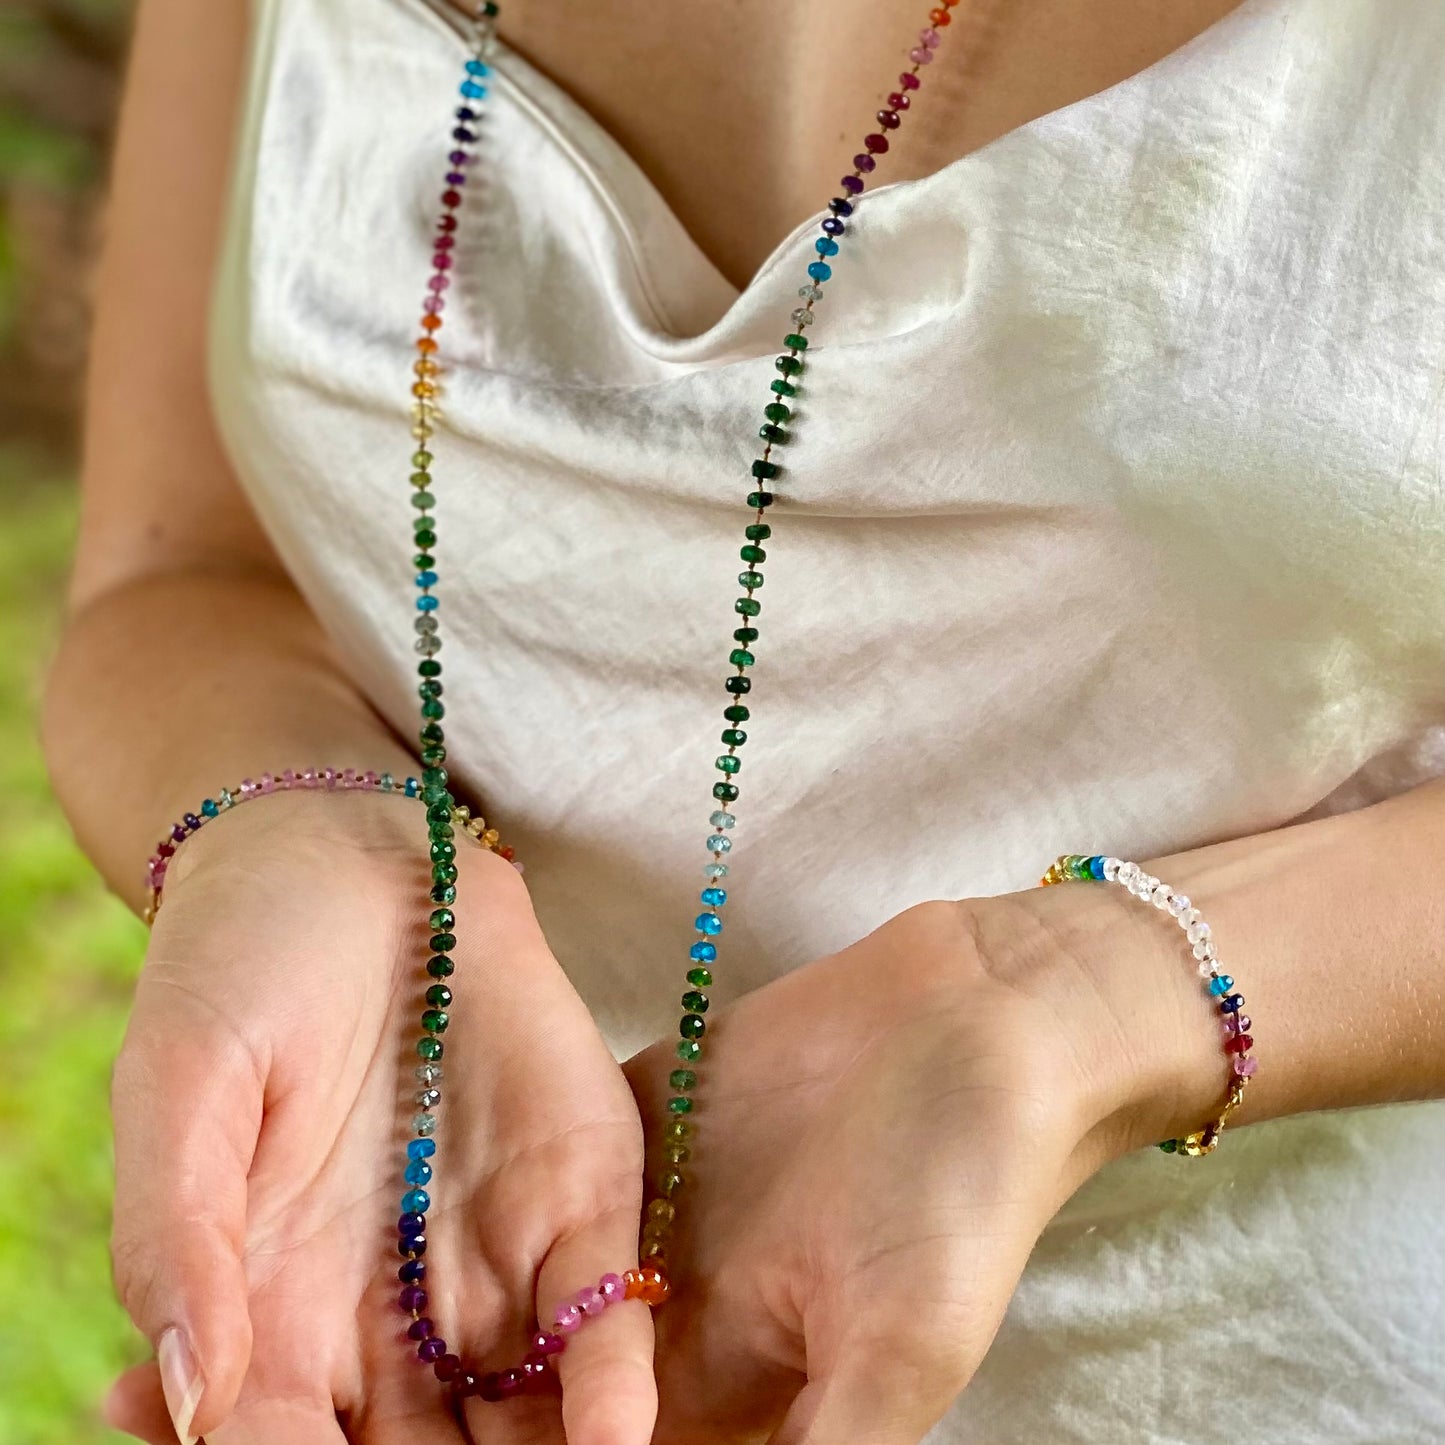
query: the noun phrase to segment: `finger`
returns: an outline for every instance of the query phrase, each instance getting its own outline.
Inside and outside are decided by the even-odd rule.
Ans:
[[[165,1400],[158,1364],[153,1360],[129,1369],[111,1387],[102,1407],[102,1417],[111,1428],[145,1441],[147,1445],[177,1445],[178,1441]]]
[[[567,1445],[649,1445],[657,1415],[657,1394],[653,1364],[653,1330],[650,1308],[641,1301],[618,1298],[567,1338],[566,1350],[557,1360],[563,1388],[563,1418]],[[609,1287],[620,1286],[623,1262],[636,1260],[640,1207],[640,1182],[620,1192],[625,1200],[553,1246],[540,1272],[538,1283],[538,1318],[550,1327],[559,1309],[585,1295],[594,1296],[599,1282],[610,1276]]]
[[[160,1383],[177,1436],[187,1445],[222,1422],[234,1403],[251,1354],[251,1331],[242,1258],[247,1177],[262,1117],[262,1080],[253,1055],[204,1001],[185,986],[182,973],[163,965],[148,963],[113,1081],[116,1161],[116,1185],[112,1253],[118,1294],[134,1321],[157,1349]]]
[[[206,1431],[206,1445],[347,1445],[346,1439],[329,1400],[271,1398],[244,1402],[219,1427]]]

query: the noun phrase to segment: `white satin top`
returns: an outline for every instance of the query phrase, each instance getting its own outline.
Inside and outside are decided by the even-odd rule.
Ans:
[[[773,523],[721,973],[721,1000],[854,940],[915,901],[1025,888],[1061,848],[1152,856],[1380,798],[1445,769],[1445,10],[1436,0],[1248,0],[1201,38],[1117,87],[1030,123],[925,179],[878,187],[862,203],[820,310]],[[739,292],[712,266],[637,166],[574,101],[503,49],[447,313],[447,432],[436,440],[450,765],[519,846],[547,936],[620,1053],[671,1032],[696,909],[754,431],[817,225],[799,226]],[[1445,1108],[1419,1106],[1295,1120],[1236,1133],[1226,1158],[1189,1168],[1151,1153],[1111,1167],[1045,1233],[983,1372],[931,1441],[1022,1445],[1323,1441],[1397,1445],[1445,1441]],[[415,711],[407,467],[411,346],[463,41],[427,0],[255,0],[254,51],[212,328],[213,405],[237,471],[287,565],[377,708],[407,733]]]

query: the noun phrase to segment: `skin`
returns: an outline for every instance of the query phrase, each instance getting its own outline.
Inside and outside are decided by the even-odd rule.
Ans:
[[[1077,887],[914,909],[857,945],[711,1015],[706,1150],[689,1194],[678,1298],[661,1316],[662,1445],[738,1440],[913,1445],[978,1365],[1038,1230],[1077,1183],[1119,1152],[1202,1123],[1218,1105],[1224,1065],[1190,959],[1166,965],[1176,936],[1118,890]],[[399,1357],[385,1250],[396,1207],[392,1140],[409,1071],[399,1020],[414,991],[418,818],[391,799],[287,795],[239,813],[187,845],[173,870],[115,1079],[117,1287],[147,1337],[183,1332],[201,1393],[189,1430],[218,1445],[453,1443],[466,1435]],[[99,289],[81,529],[68,630],[50,682],[44,734],[57,790],[95,863],[129,900],[158,829],[217,786],[285,760],[349,760],[402,773],[411,760],[343,671],[250,513],[217,441],[204,391],[204,315],[245,33],[240,1],[142,0]],[[628,1066],[638,1104],[540,936],[518,877],[487,854],[460,858],[469,910],[452,1032],[438,1314],[466,1322],[468,1347],[509,1364],[531,1312],[634,1257],[644,1121],[657,1114],[660,1058]],[[1154,870],[1200,899],[1241,970],[1265,1061],[1243,1117],[1445,1093],[1445,984],[1432,860],[1445,842],[1445,799],[1435,785],[1359,813],[1160,861]],[[673,17],[660,67],[656,8],[637,1],[581,9],[539,2],[507,17],[507,37],[582,99],[633,153],[723,272],[742,282],[838,172],[860,120],[855,97],[881,91],[876,59],[922,23],[914,6],[831,0],[825,35],[802,8],[744,0]],[[905,130],[892,175],[918,174],[1149,64],[1232,7],[1179,0],[1037,0],[962,11],[929,81],[941,101]],[[654,1412],[649,1316],[634,1303],[583,1334],[566,1356],[565,1437],[571,1445],[645,1445]],[[122,1380],[109,1405],[117,1425],[164,1445],[177,1439],[155,1365]],[[560,1442],[565,1417],[549,1402],[473,1416],[479,1439]],[[928,1318],[950,1328],[920,1332],[916,1278],[932,1279]],[[690,138],[706,133],[719,161],[701,169]],[[790,90],[787,56],[811,57]]]

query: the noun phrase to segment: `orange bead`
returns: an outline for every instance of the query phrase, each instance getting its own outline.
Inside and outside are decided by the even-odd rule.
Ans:
[[[423,318],[421,322],[422,327],[429,331],[434,331],[441,328],[443,323],[441,316],[429,315]]]
[[[440,373],[441,367],[434,361],[424,358],[414,363],[413,369],[415,374],[424,377],[434,376]]]
[[[639,1270],[628,1269],[624,1274],[625,1298],[630,1300],[642,1297],[643,1282]]]
[[[655,1307],[664,1303],[670,1295],[670,1286],[665,1276],[658,1269],[651,1267],[644,1267],[637,1271],[640,1281],[640,1289],[638,1297],[650,1306]]]
[[[436,396],[437,388],[433,383],[425,381],[419,381],[412,386],[412,394],[421,398],[430,398]]]
[[[946,8],[937,8],[930,12],[929,18],[931,23],[936,27],[944,27],[951,23],[951,15]]]
[[[438,343],[432,338],[428,337],[424,337],[417,340],[415,344],[415,349],[424,355],[430,355],[435,353],[439,348]]]

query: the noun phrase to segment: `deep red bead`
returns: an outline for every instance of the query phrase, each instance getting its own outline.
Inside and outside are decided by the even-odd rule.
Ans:
[[[500,1375],[494,1371],[482,1376],[475,1392],[483,1401],[496,1402],[504,1398],[500,1384]]]
[[[886,129],[897,129],[901,123],[898,115],[894,110],[885,109],[877,112],[876,119]]]
[[[477,1396],[480,1392],[480,1380],[478,1376],[470,1371],[464,1369],[453,1376],[451,1383],[453,1389],[458,1395],[467,1396]]]
[[[1246,1053],[1253,1045],[1252,1036],[1247,1033],[1241,1033],[1231,1038],[1225,1045],[1227,1051],[1236,1054]]]
[[[175,852],[175,847],[173,843],[169,842],[162,842],[157,847],[156,851],[158,856],[165,858],[169,858],[173,856]]]
[[[446,234],[438,237],[433,243],[437,251],[450,250],[456,245],[456,237],[450,234]]]
[[[441,200],[442,204],[449,208],[456,208],[461,204],[462,198],[461,193],[453,189],[449,189],[442,193]]]
[[[458,227],[458,221],[456,217],[448,215],[440,218],[437,224],[438,229],[445,232],[454,232]]]
[[[886,137],[881,134],[876,133],[865,136],[864,142],[866,149],[874,155],[887,152],[889,148],[889,143]]]
[[[911,102],[908,96],[899,92],[892,92],[887,97],[887,103],[890,108],[896,111],[907,110],[910,106]]]
[[[548,1357],[539,1353],[531,1353],[526,1356],[521,1367],[522,1373],[530,1380],[535,1380],[544,1375],[548,1368]]]
[[[910,72],[902,72],[899,78],[901,87],[905,90],[916,90],[920,88],[921,82],[917,75]]]
[[[462,1369],[462,1363],[458,1356],[451,1354],[447,1354],[436,1360],[433,1367],[436,1378],[443,1383],[450,1382],[460,1374]]]
[[[498,1377],[498,1387],[503,1398],[513,1397],[522,1391],[526,1383],[526,1378],[520,1370],[514,1369],[509,1369],[500,1373]]]

